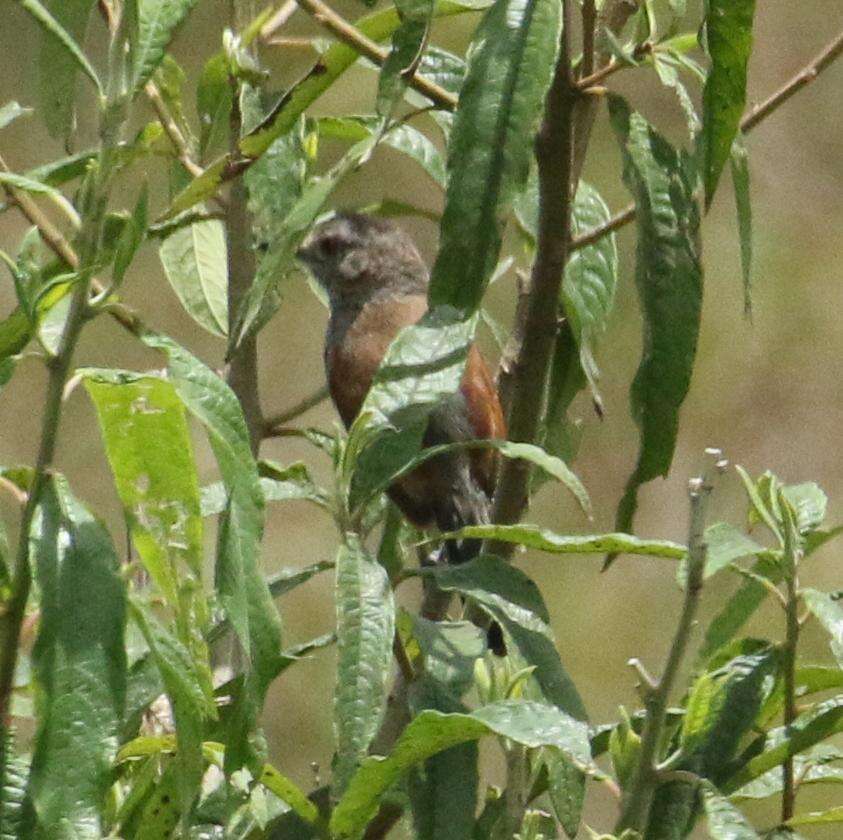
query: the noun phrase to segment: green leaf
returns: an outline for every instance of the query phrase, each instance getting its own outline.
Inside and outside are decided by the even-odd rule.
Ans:
[[[100,814],[102,802],[111,783],[110,769],[116,754],[126,692],[126,662],[124,644],[126,606],[124,586],[118,572],[118,560],[110,537],[101,524],[72,496],[65,480],[59,476],[50,476],[42,493],[32,525],[31,538],[36,579],[41,593],[39,632],[33,653],[34,676],[38,686],[38,725],[28,789],[38,824],[37,837],[73,840],[101,838]]]
[[[186,408],[205,425],[229,498],[229,507],[220,525],[218,540],[217,588],[229,619],[249,659],[244,685],[231,716],[231,732],[226,751],[226,769],[234,771],[252,756],[246,741],[247,735],[255,730],[257,717],[268,685],[277,673],[281,638],[281,622],[259,565],[259,545],[263,530],[264,504],[256,463],[251,453],[248,430],[238,400],[227,384],[197,359],[171,340],[161,335],[146,334],[144,342],[167,353],[169,360],[168,374]]]
[[[455,393],[459,387],[476,323],[474,319],[462,320],[450,307],[427,312],[417,324],[402,329],[386,352],[358,416],[350,430],[342,467],[344,479],[349,483],[348,509],[353,512],[363,505],[411,460],[420,447],[423,432],[430,412]]]
[[[304,189],[278,228],[279,232],[260,262],[253,283],[244,299],[229,338],[228,357],[243,340],[256,332],[271,318],[279,304],[278,286],[294,265],[295,251],[319,214],[333,191],[345,177],[355,170],[374,147],[378,137],[374,135],[355,144],[328,173],[313,179]]]
[[[38,94],[40,113],[52,137],[65,138],[72,129],[75,117],[76,81],[76,71],[80,68],[94,81],[98,91],[102,92],[101,84],[95,71],[77,44],[84,39],[94,0],[49,0],[45,6],[35,0],[19,0],[20,4],[35,17],[43,31],[38,62]]]
[[[707,48],[712,63],[703,92],[703,125],[701,139],[703,146],[703,175],[706,208],[710,206],[722,171],[729,158],[734,140],[738,134],[741,119],[746,100],[747,70],[753,39],[752,29],[756,0],[706,0],[705,28]]]
[[[233,99],[232,88],[229,75],[230,66],[226,54],[220,51],[205,62],[198,81],[196,96],[196,104],[200,125],[199,154],[203,157],[209,153],[228,146],[229,121]]]
[[[404,643],[416,645],[424,663],[424,673],[456,698],[460,698],[474,684],[474,668],[476,660],[485,654],[487,647],[484,632],[469,621],[431,621],[420,616],[404,614],[412,627],[412,635]]]
[[[252,215],[254,232],[259,244],[270,245],[277,238],[284,235],[284,221],[304,191],[307,171],[307,158],[304,146],[305,138],[305,123],[302,118],[289,132],[276,139],[261,157],[244,175],[244,182],[248,191],[248,206]]]
[[[28,115],[33,112],[31,108],[23,107],[16,101],[11,101],[0,108],[0,130],[6,127],[19,117]]]
[[[363,762],[331,816],[330,829],[339,838],[354,838],[359,836],[376,811],[382,793],[411,768],[427,758],[447,748],[491,734],[506,738],[529,748],[546,747],[563,751],[579,764],[588,766],[590,759],[586,726],[553,707],[524,700],[509,700],[482,707],[469,714],[444,714],[433,710],[423,711],[406,726],[389,757],[370,757]]]
[[[809,749],[822,741],[843,730],[843,696],[837,696],[821,703],[799,715],[789,728],[782,727],[769,731],[763,751],[749,759],[744,766],[721,787],[727,793],[732,793],[773,768],[782,764],[790,757]]]
[[[704,662],[730,641],[764,601],[770,593],[759,578],[766,578],[774,584],[778,583],[782,577],[781,566],[773,559],[765,557],[760,559],[752,566],[750,571],[752,576],[744,579],[739,588],[729,599],[708,626],[698,656],[698,662]]]
[[[725,522],[718,522],[705,529],[706,556],[704,570],[704,580],[709,578],[723,569],[729,567],[736,562],[750,557],[768,555],[768,549],[752,540],[745,532]],[[685,585],[687,574],[687,562],[683,561],[677,571],[677,576],[681,586]]]
[[[714,840],[759,840],[759,836],[739,810],[725,798],[712,785],[704,785],[702,792],[703,803],[708,823],[709,836]]]
[[[66,201],[65,197],[57,190],[49,185],[33,179],[31,177],[4,171],[0,171],[0,184],[15,188],[30,193],[48,195],[55,200],[62,201]]]
[[[830,644],[832,652],[841,668],[843,668],[843,610],[835,598],[828,594],[810,588],[802,590],[802,594],[805,604],[830,636]]]
[[[225,337],[228,331],[227,293],[228,273],[225,231],[222,222],[216,220],[198,221],[179,229],[165,239],[160,247],[159,252],[166,276],[184,308],[198,324],[213,334]]]
[[[500,625],[507,636],[508,648],[519,653],[526,665],[536,666],[533,676],[547,701],[576,718],[585,720],[586,712],[579,694],[561,662],[550,627],[547,611],[538,588],[524,573],[497,557],[485,556],[457,566],[421,570],[421,575],[434,577],[437,586],[446,591],[457,591],[471,598]]]
[[[183,406],[172,383],[160,378],[110,370],[84,369],[80,372],[96,409],[116,487],[131,529],[132,541],[146,568],[170,606],[178,612],[182,601],[179,592],[181,562],[196,581],[202,580],[202,522],[200,512],[198,482],[190,437]]]
[[[735,657],[721,667],[703,674],[697,679],[692,687],[687,701],[680,742],[685,767],[707,778],[718,780],[735,754],[742,738],[750,731],[763,704],[773,687],[773,680],[779,664],[779,655],[775,648],[768,645],[754,653]]]
[[[342,794],[363,758],[381,722],[386,706],[388,684],[391,673],[392,649],[395,625],[394,603],[388,579],[384,570],[365,550],[356,539],[352,538],[338,550],[336,565],[336,587],[338,659],[334,709],[334,724],[336,736],[336,754],[332,787],[337,794]]]
[[[97,152],[88,150],[49,162],[29,170],[25,174],[32,180],[53,186],[58,186],[81,177],[87,172],[90,165],[96,158]]]
[[[29,767],[27,762],[16,754],[14,731],[7,725],[2,733],[3,743],[0,747],[0,840],[18,840],[23,836],[24,810]]]
[[[702,126],[693,103],[679,75],[679,69],[682,65],[679,57],[668,51],[654,51],[651,56],[654,69],[663,85],[672,89],[675,93],[684,114],[690,137],[694,139]]]
[[[209,670],[191,656],[191,652],[157,619],[152,608],[138,598],[129,601],[133,620],[143,634],[159,673],[172,707],[178,746],[176,761],[179,770],[177,778],[177,809],[186,814],[200,790],[203,770],[202,745],[206,723],[217,718]]]
[[[148,193],[146,185],[144,184],[135,207],[131,216],[126,219],[126,224],[115,246],[112,274],[112,283],[115,288],[119,288],[130,265],[145,238],[148,225]]]
[[[750,192],[750,176],[747,150],[742,137],[739,133],[733,143],[730,155],[730,162],[737,217],[744,296],[744,313],[750,316],[752,308],[752,263],[753,253],[752,210]]]
[[[843,806],[837,806],[824,811],[801,814],[796,816],[787,821],[787,826],[819,825],[843,823]]]
[[[624,180],[637,202],[637,232],[636,284],[644,318],[644,353],[631,390],[632,414],[641,431],[641,445],[637,464],[618,508],[616,523],[618,530],[630,530],[637,503],[638,486],[670,471],[676,440],[679,410],[688,390],[696,352],[702,293],[702,271],[699,252],[699,214],[687,161],[637,113],[631,112],[624,99],[613,95],[609,100],[611,120],[624,156]]]
[[[316,823],[319,813],[316,807],[297,785],[271,765],[266,764],[258,780],[260,783],[293,809],[304,821],[310,824]]]
[[[314,485],[304,464],[296,463],[285,469],[280,469],[271,476],[260,476],[260,485],[265,502],[300,500],[312,501],[324,508],[328,503],[324,493]],[[221,481],[201,488],[201,508],[203,517],[223,513],[227,504],[227,494],[225,486]]]
[[[303,112],[320,96],[350,67],[359,59],[359,53],[351,47],[341,43],[335,43],[321,55],[317,63],[292,89],[285,94],[260,126],[240,141],[240,151],[248,157],[259,157],[276,138],[289,131]],[[355,28],[374,41],[379,42],[388,39],[401,23],[397,11],[393,6],[358,19],[355,23]],[[488,8],[489,0],[479,0],[475,2],[459,2],[455,0],[436,0],[434,18],[449,17]]]
[[[611,731],[609,739],[609,751],[616,777],[624,790],[627,786],[639,760],[641,741],[641,737],[633,728],[625,710],[621,708],[622,718],[618,726]]]
[[[843,762],[843,753],[833,746],[821,744],[803,754],[794,757],[794,776],[800,780],[800,788],[807,784],[843,784],[843,768],[833,764]],[[730,799],[737,801],[751,799],[761,799],[779,795],[783,788],[783,774],[779,768],[774,768],[730,795]]]
[[[414,159],[440,187],[444,187],[446,178],[444,161],[438,149],[421,131],[406,123],[399,123],[387,128],[380,142]],[[321,117],[317,124],[320,137],[325,137],[353,141],[362,140],[378,130],[379,122],[376,118],[364,117]]]
[[[140,89],[151,76],[164,57],[165,52],[176,31],[195,4],[197,0],[138,0],[138,35],[134,58],[134,89]]]
[[[561,293],[561,304],[579,350],[580,366],[594,394],[598,399],[597,382],[598,373],[594,357],[596,342],[605,329],[613,305],[617,281],[618,261],[615,234],[609,234],[591,245],[577,250],[572,254],[566,266]],[[574,236],[585,234],[607,222],[611,217],[610,210],[596,189],[585,181],[579,182],[572,210],[571,228]],[[539,207],[538,184],[534,169],[526,188],[515,201],[514,208],[517,220],[534,245],[537,236]]]
[[[548,791],[554,812],[568,837],[573,838],[578,834],[586,791],[586,776],[565,754],[554,751],[544,756],[548,777]]]
[[[439,251],[433,268],[429,295],[432,306],[447,304],[469,314],[478,308],[488,279],[497,263],[504,217],[517,191],[526,183],[532,154],[532,141],[555,64],[561,22],[560,5],[552,0],[497,0],[477,27],[469,50],[466,75],[448,148],[448,184],[441,226]]]
[[[493,540],[518,544],[550,553],[565,554],[586,554],[625,553],[667,558],[677,560],[683,559],[687,552],[685,546],[665,540],[648,540],[621,533],[611,533],[595,535],[561,535],[531,524],[511,525],[476,525],[463,528],[458,531],[444,534],[443,538],[454,539],[472,538]]]
[[[793,508],[796,516],[796,526],[801,535],[810,533],[820,526],[825,519],[828,501],[826,494],[816,483],[809,482],[797,485],[788,485],[782,488],[784,496]]]
[[[396,0],[395,7],[402,22],[393,34],[391,49],[380,70],[376,103],[376,111],[379,116],[389,118],[395,106],[402,97],[408,85],[407,74],[412,72],[420,60],[425,47],[433,17],[435,6],[434,0]]]

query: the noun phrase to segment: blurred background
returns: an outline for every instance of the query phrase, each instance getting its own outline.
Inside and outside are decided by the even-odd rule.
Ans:
[[[843,522],[843,383],[841,379],[843,250],[843,64],[842,60],[750,134],[748,141],[755,222],[754,317],[744,318],[734,204],[727,175],[704,225],[705,300],[697,366],[683,414],[671,477],[644,487],[636,525],[638,534],[684,541],[687,528],[686,482],[704,464],[703,449],[713,445],[754,474],[769,468],[789,483],[815,479],[830,496],[829,522]],[[608,574],[599,574],[600,559],[523,554],[517,560],[543,587],[564,661],[583,695],[593,723],[616,719],[618,705],[638,706],[628,659],[636,655],[654,672],[661,668],[681,598],[667,561],[621,557]],[[534,502],[528,518],[561,532],[611,529],[615,507],[637,456],[637,432],[627,410],[627,391],[640,357],[641,330],[633,283],[634,229],[628,226],[619,236],[620,274],[616,307],[598,355],[606,416],[599,422],[586,399],[574,406],[583,423],[583,438],[575,469],[591,493],[596,513],[593,525],[585,522],[562,488],[546,485]],[[306,787],[330,762],[333,653],[327,650],[289,670],[271,691],[264,718],[272,761]],[[285,285],[283,306],[260,338],[260,383],[265,415],[276,413],[310,394],[323,383],[322,342],[326,313],[300,277]],[[750,68],[750,104],[764,99],[808,61],[843,24],[843,5],[825,0],[758,3],[755,49]],[[123,545],[123,521],[104,455],[93,409],[80,389],[68,398],[57,462],[77,493],[108,523],[118,545]],[[165,279],[154,243],[144,247],[124,284],[124,298],[153,326],[174,336],[212,366],[221,367],[224,343],[202,332],[184,312]],[[336,540],[331,521],[302,502],[271,506],[263,548],[266,570],[303,565],[334,556]],[[410,160],[383,148],[368,167],[347,181],[335,198],[338,205],[359,206],[384,198],[410,201],[432,210],[441,210],[442,195]],[[33,463],[45,381],[42,364],[25,360],[0,398],[0,464]],[[38,31],[16,3],[2,3],[0,100],[34,104]],[[76,364],[148,369],[163,362],[105,317],[85,329]],[[620,73],[610,81],[677,144],[687,138],[684,119],[673,94],[660,86],[649,68]],[[204,60],[217,50],[229,10],[225,0],[201,0],[172,49],[194,85]],[[329,631],[333,622],[332,582],[325,574],[280,602],[289,644]],[[0,135],[0,151],[12,170],[21,171],[64,154],[35,116],[17,121]],[[603,113],[595,127],[585,174],[616,211],[629,202],[620,180],[619,154]],[[360,113],[372,111],[377,76],[358,64],[313,108],[313,113]],[[266,49],[273,85],[282,90],[312,63],[313,53],[300,47]],[[838,544],[833,542],[805,567],[803,582],[831,589],[843,587]],[[304,459],[317,477],[328,480],[325,458],[306,446],[287,439],[265,442],[262,454],[285,463]],[[741,522],[745,503],[732,470],[721,481],[713,501],[712,518]],[[166,199],[161,166],[153,163],[146,173],[137,167],[115,197],[131,208],[142,178],[148,174],[158,208]],[[437,26],[433,42],[462,52],[477,18],[468,15]],[[596,787],[590,795],[585,818],[597,828],[610,828],[615,806]],[[403,220],[429,262],[435,254],[437,226],[423,219]],[[0,214],[0,246],[13,254],[26,227],[17,212]],[[511,316],[514,288],[511,275],[489,293],[489,308],[506,323]],[[714,580],[704,593],[701,623],[715,612],[736,582],[723,576]],[[782,612],[770,605],[755,618],[749,631],[781,638]],[[331,429],[337,417],[325,402],[295,422]],[[820,662],[828,658],[825,642],[814,628],[804,634],[804,651]],[[93,117],[89,101],[81,109],[77,149],[92,143]],[[194,437],[203,481],[214,477],[214,462],[200,433]],[[801,795],[801,811],[828,803],[835,791],[808,789]],[[290,36],[313,35],[319,30],[299,11],[286,29]],[[0,317],[15,306],[10,281],[0,280]],[[12,536],[18,511],[3,494],[0,512]],[[336,8],[351,19],[365,12],[362,5],[343,0]],[[98,57],[102,33],[97,22],[89,34],[90,53]],[[773,811],[762,806],[751,810],[760,826],[774,821]],[[320,152],[329,162],[341,151],[326,142]],[[689,3],[688,21],[699,21],[699,4]],[[832,829],[816,837],[840,836]]]

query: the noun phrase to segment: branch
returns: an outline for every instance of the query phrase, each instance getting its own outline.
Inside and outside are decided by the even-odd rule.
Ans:
[[[656,764],[664,730],[670,696],[687,648],[701,593],[707,547],[704,540],[706,510],[711,488],[702,477],[691,481],[689,487],[691,504],[688,549],[688,572],[682,611],[662,677],[655,685],[645,685],[647,716],[642,736],[638,761],[624,795],[621,815],[615,830],[616,835],[627,829],[641,832],[645,828],[655,790],[660,780]]]
[[[766,119],[793,96],[814,81],[843,54],[843,32],[841,32],[816,56],[777,91],[760,104],[755,106],[743,116],[740,126],[741,131],[746,135]],[[594,243],[607,234],[622,228],[636,217],[637,209],[635,204],[630,204],[605,224],[573,240],[570,247],[573,251]]]
[[[563,2],[563,33],[560,54],[546,101],[544,118],[535,141],[539,192],[539,217],[535,259],[532,268],[523,342],[515,362],[508,416],[509,438],[517,442],[535,442],[538,432],[541,412],[535,409],[543,400],[546,377],[557,331],[559,293],[565,265],[569,255],[572,194],[573,114],[577,98],[572,77],[570,43],[572,13],[570,0]],[[503,464],[494,501],[492,521],[506,525],[518,520],[526,506],[530,468],[527,461],[508,459]],[[506,548],[496,547],[506,553]]]
[[[328,30],[339,40],[376,64],[382,66],[390,52],[372,40],[321,0],[297,0],[299,6],[309,14],[321,25]],[[457,96],[451,93],[415,71],[404,79],[413,88],[436,104],[440,109],[455,110],[458,100]]]

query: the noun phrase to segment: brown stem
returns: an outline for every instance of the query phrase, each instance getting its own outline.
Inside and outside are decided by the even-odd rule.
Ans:
[[[146,83],[144,90],[157,115],[163,129],[176,151],[178,159],[189,173],[194,177],[201,175],[203,171],[202,167],[192,158],[188,142],[166,105],[156,84],[151,81]]]
[[[521,442],[534,442],[537,436],[541,412],[535,408],[543,402],[546,377],[557,328],[559,291],[569,252],[572,181],[572,127],[574,106],[578,98],[573,86],[570,46],[571,26],[571,2],[563,2],[564,23],[560,54],[546,101],[544,117],[535,141],[539,191],[539,218],[535,260],[532,268],[524,338],[515,364],[508,424],[510,440]],[[503,464],[494,503],[493,521],[505,524],[517,521],[526,507],[529,467],[528,462],[508,458]]]
[[[582,63],[580,69],[580,79],[588,77],[594,72],[595,52],[595,37],[597,25],[597,12],[595,0],[584,0],[582,7],[583,45],[582,50]]]

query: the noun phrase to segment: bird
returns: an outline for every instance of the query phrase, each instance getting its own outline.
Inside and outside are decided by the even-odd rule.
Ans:
[[[416,323],[428,310],[429,271],[409,235],[391,220],[356,212],[340,212],[315,227],[296,253],[327,293],[330,311],[323,356],[330,396],[346,428],[350,427],[360,410],[387,349],[401,329]],[[467,449],[436,456],[394,482],[387,491],[390,498],[413,525],[424,530],[435,526],[444,533],[469,525],[489,523],[498,456],[493,449]],[[422,442],[423,447],[474,439],[505,439],[505,420],[493,378],[478,348],[472,343],[458,393],[431,410]],[[448,563],[464,563],[477,555],[480,545],[478,540],[450,541],[445,546]]]

